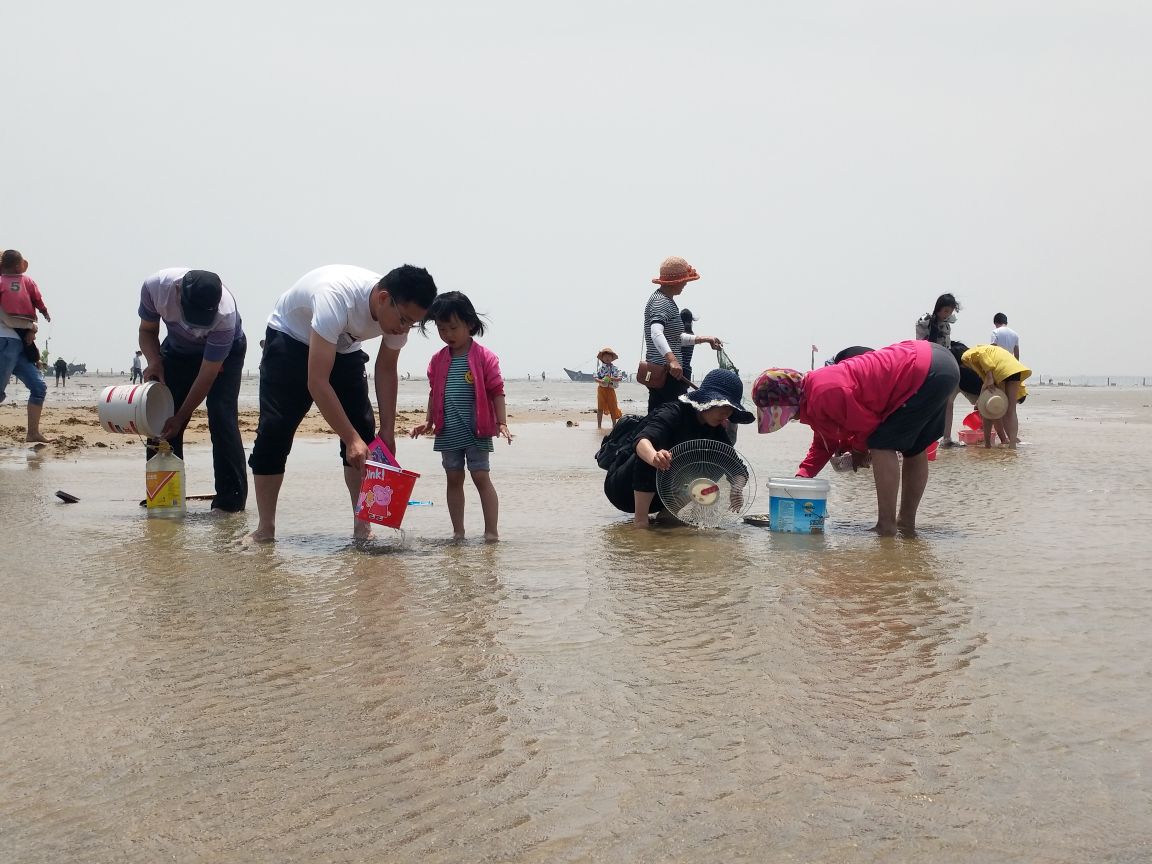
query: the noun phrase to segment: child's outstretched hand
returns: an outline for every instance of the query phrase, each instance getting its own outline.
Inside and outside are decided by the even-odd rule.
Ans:
[[[419,424],[410,431],[410,437],[414,439],[420,437],[425,434],[430,434],[434,433],[434,425],[429,423],[425,423],[423,424]]]
[[[506,423],[502,423],[498,425],[499,436],[504,437],[507,439],[509,446],[512,442],[513,437]]]

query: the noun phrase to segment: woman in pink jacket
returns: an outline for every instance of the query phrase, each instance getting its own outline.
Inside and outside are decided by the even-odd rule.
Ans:
[[[815,435],[854,451],[871,453],[878,504],[877,533],[888,537],[899,529],[914,532],[917,509],[927,484],[928,469],[926,448],[942,434],[945,408],[959,381],[959,367],[950,352],[939,344],[920,340],[903,342],[856,356],[805,374],[788,369],[767,369],[753,386],[753,399],[759,410],[759,431],[772,433],[794,418],[810,426]]]
[[[511,444],[512,438],[507,425],[504,385],[497,356],[474,340],[474,336],[483,335],[485,328],[471,302],[463,293],[453,291],[438,295],[428,312],[427,318],[436,322],[438,333],[447,346],[431,358],[428,369],[430,392],[426,421],[411,431],[414,438],[429,432],[436,435],[434,449],[442,454],[442,463],[447,475],[447,502],[455,539],[464,539],[464,482],[466,465],[480,496],[484,521],[484,536],[489,543],[498,540],[498,497],[490,478],[490,459],[494,437],[503,435]]]

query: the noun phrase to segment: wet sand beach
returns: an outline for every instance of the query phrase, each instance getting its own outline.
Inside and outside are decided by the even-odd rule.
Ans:
[[[918,537],[879,539],[866,531],[876,513],[871,475],[834,475],[825,536],[776,535],[762,528],[633,530],[605,500],[592,454],[600,441],[582,388],[547,382],[548,391],[515,388],[512,447],[497,443],[491,475],[501,497],[501,543],[481,543],[479,501],[468,487],[468,542],[451,543],[442,471],[430,440],[400,443],[400,461],[423,474],[405,528],[356,547],[333,439],[317,434],[296,442],[282,496],[279,542],[246,550],[236,542],[255,525],[255,512],[215,519],[196,501],[182,522],[144,518],[141,455],[127,446],[40,454],[15,443],[0,446],[0,511],[4,527],[4,650],[0,657],[0,860],[13,862],[298,861],[726,862],[731,861],[1134,862],[1152,860],[1152,537],[1146,528],[1152,509],[1152,391],[1037,387],[1023,409],[1020,450],[949,449],[933,464]],[[795,424],[770,437],[742,429],[738,446],[757,471],[757,512],[767,511],[767,478],[791,474],[807,448],[809,433]],[[211,492],[208,445],[188,445],[189,492]],[[424,390],[405,384],[400,406],[418,411]],[[63,505],[55,490],[72,491],[81,503]],[[20,415],[6,404],[0,426]]]

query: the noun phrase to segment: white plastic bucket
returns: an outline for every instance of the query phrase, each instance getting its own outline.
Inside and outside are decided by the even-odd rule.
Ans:
[[[110,386],[102,391],[97,406],[100,425],[109,432],[140,435],[153,438],[159,437],[164,425],[175,414],[173,397],[165,385],[156,381],[141,384]]]
[[[827,480],[793,477],[789,478],[770,478],[768,482],[770,530],[778,532],[811,534],[823,533],[826,514],[826,503],[831,484]]]

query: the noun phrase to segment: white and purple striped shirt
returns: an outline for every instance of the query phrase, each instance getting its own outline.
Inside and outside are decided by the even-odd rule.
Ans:
[[[243,336],[241,319],[233,294],[224,286],[216,318],[210,327],[198,327],[188,324],[184,319],[181,303],[181,279],[192,268],[167,268],[152,275],[142,285],[138,314],[142,320],[153,322],[163,321],[167,329],[167,337],[176,352],[186,354],[203,354],[204,361],[219,362],[227,358],[234,342]]]

